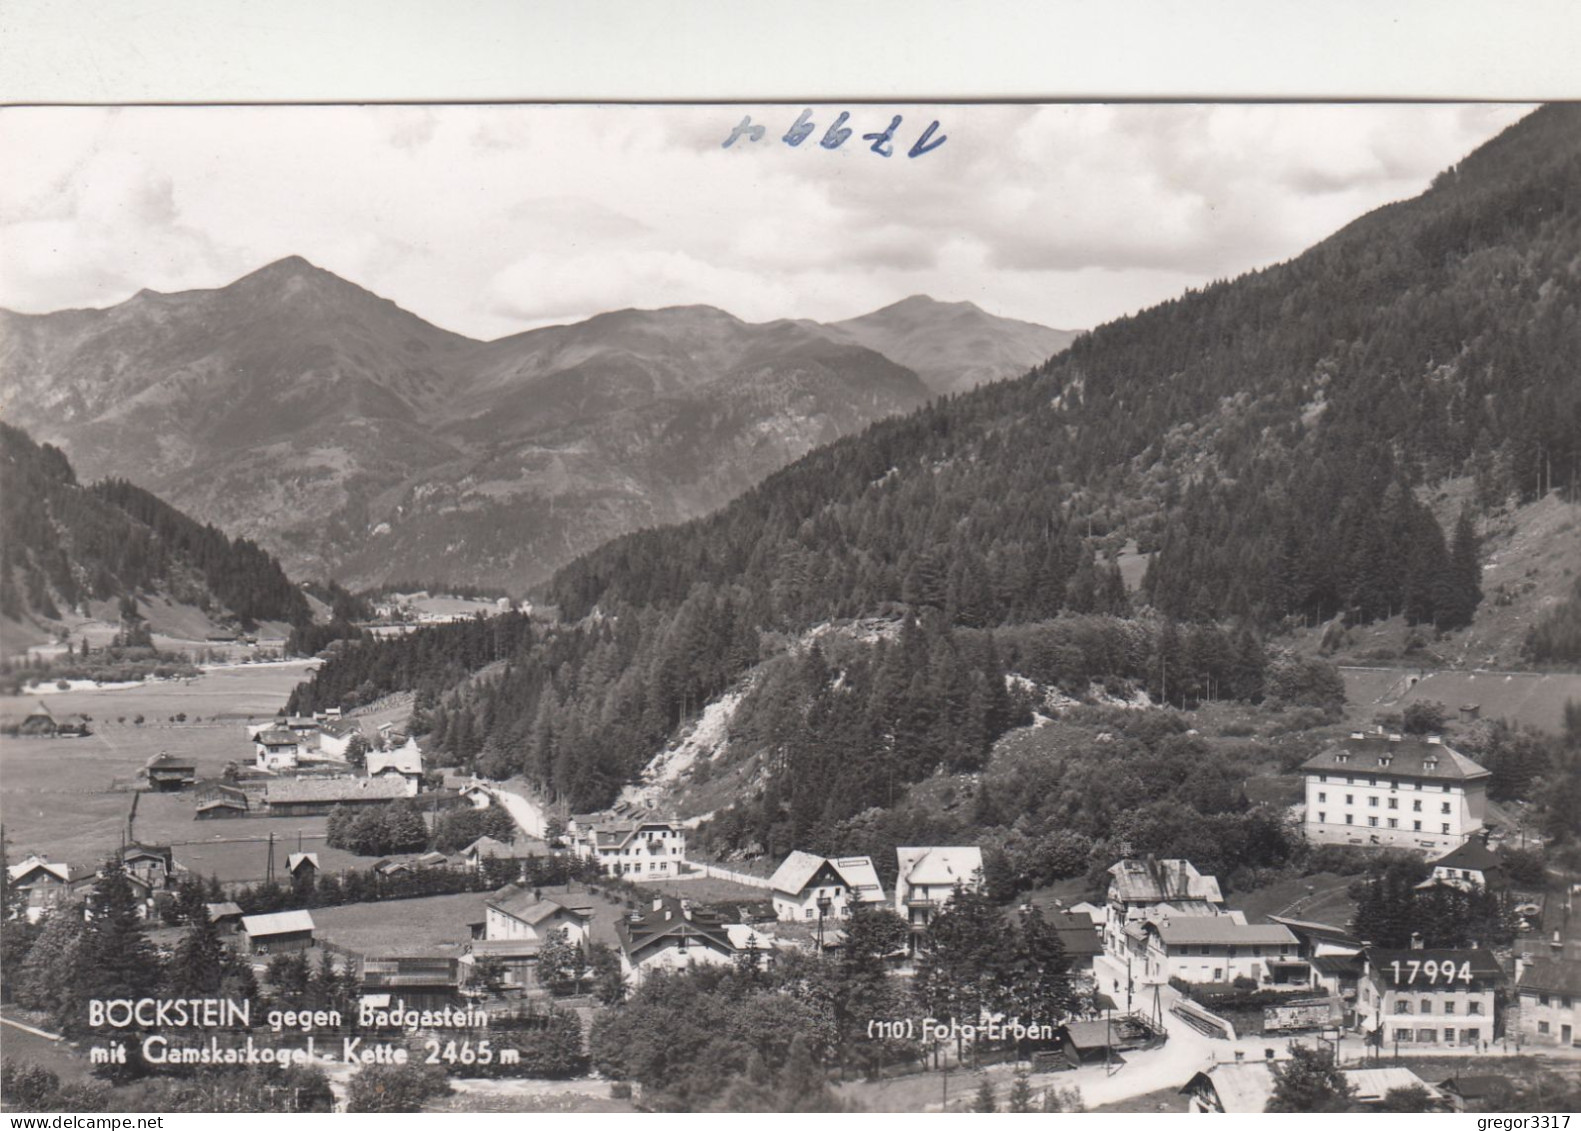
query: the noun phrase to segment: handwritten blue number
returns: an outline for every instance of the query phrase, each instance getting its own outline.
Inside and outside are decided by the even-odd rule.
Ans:
[[[784,143],[792,147],[797,147],[813,133],[815,128],[810,120],[812,112],[810,109],[805,109],[782,139]]]
[[[823,148],[831,150],[836,149],[848,139],[853,131],[849,128],[842,128],[843,124],[849,117],[849,113],[842,110],[819,143]]]
[[[902,120],[901,114],[893,116],[889,125],[882,133],[863,134],[863,140],[870,140],[875,143],[870,147],[871,151],[887,158],[892,155],[892,148],[889,143]]]
[[[929,140],[937,130],[940,124],[936,119],[926,128],[908,152],[908,158],[915,158],[930,152],[943,144],[947,139],[947,135],[940,135],[937,140],[928,145]]]
[[[750,116],[745,116],[741,121],[732,131],[730,135],[722,144],[722,148],[730,148],[744,133],[752,143],[761,140],[765,132],[765,127],[752,125]]]

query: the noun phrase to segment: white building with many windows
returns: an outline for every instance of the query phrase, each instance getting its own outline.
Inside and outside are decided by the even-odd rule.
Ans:
[[[1306,780],[1305,832],[1313,842],[1413,849],[1438,854],[1458,847],[1483,828],[1487,802],[1486,787],[1490,772],[1434,736],[1409,736],[1376,729],[1369,733],[1357,732],[1302,764]]]
[[[650,814],[625,817],[607,816],[580,816],[573,819],[571,833],[572,850],[578,857],[596,861],[606,875],[622,877],[634,881],[669,879],[680,873],[685,862],[686,828],[676,820]]]
[[[1367,948],[1362,952],[1363,970],[1356,1003],[1356,1026],[1382,1049],[1405,1044],[1419,1050],[1424,1046],[1475,1047],[1494,1038],[1496,994],[1506,977],[1496,957],[1486,949],[1416,949],[1394,950]]]

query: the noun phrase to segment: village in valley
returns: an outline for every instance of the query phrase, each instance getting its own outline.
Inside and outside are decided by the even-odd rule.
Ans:
[[[1581,1107],[1581,103],[945,103],[887,111],[678,103],[484,103],[9,105],[0,118],[9,176],[0,211],[0,743],[0,1103],[7,1112],[690,1113],[1545,1113]]]
[[[98,743],[140,749],[200,733],[201,755],[157,751],[111,788],[125,809],[114,845],[43,851],[7,830],[6,905],[40,939],[118,905],[159,963],[189,962],[197,935],[217,943],[224,996],[329,1016],[314,1053],[337,1097],[356,1075],[325,1038],[356,1032],[352,1017],[467,1011],[482,1024],[462,1032],[413,1027],[392,1044],[409,1051],[488,1048],[495,1063],[477,1079],[452,1059],[449,1104],[643,1104],[640,1066],[608,1048],[645,985],[706,970],[784,995],[821,966],[868,983],[843,990],[883,1015],[844,1018],[833,1049],[841,1069],[822,1085],[844,1102],[920,1109],[993,1104],[1014,1109],[1263,1111],[1285,1066],[1327,1049],[1362,1109],[1396,1106],[1409,1096],[1433,1110],[1500,1108],[1534,1070],[1572,1072],[1580,1065],[1581,890],[1506,866],[1515,833],[1486,792],[1490,774],[1441,735],[1371,727],[1336,734],[1300,766],[1302,801],[1290,811],[1312,846],[1421,862],[1420,907],[1444,893],[1463,916],[1494,906],[1514,936],[1447,939],[1438,924],[1392,921],[1382,942],[1342,886],[1253,913],[1189,860],[1134,853],[1113,861],[1085,900],[1052,892],[1000,907],[986,899],[981,845],[902,845],[889,860],[794,850],[782,859],[706,860],[694,848],[697,823],[629,799],[600,814],[559,813],[520,782],[494,782],[439,767],[389,709],[331,710],[217,726],[125,724],[50,708],[40,696],[9,740],[54,761],[80,759]],[[59,1042],[46,991],[28,981],[62,974],[31,954],[7,971],[7,1048],[29,1042],[91,1059],[102,1043],[80,1029]],[[982,948],[1010,950],[1034,970],[1031,995]],[[970,978],[1005,979],[1005,993],[961,993],[938,982]]]

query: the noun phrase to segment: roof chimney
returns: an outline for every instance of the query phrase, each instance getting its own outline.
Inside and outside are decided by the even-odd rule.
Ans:
[[[663,901],[662,897],[656,897],[652,903],[652,911],[657,912],[663,908]]]

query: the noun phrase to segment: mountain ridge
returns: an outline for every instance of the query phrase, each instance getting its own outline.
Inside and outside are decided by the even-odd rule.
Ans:
[[[109,307],[35,314],[0,311],[0,395],[7,418],[68,451],[85,478],[127,477],[228,531],[254,539],[279,554],[296,576],[336,575],[361,585],[430,572],[438,560],[454,570],[453,582],[525,588],[598,541],[639,527],[697,517],[807,450],[878,418],[915,409],[934,392],[909,369],[842,331],[801,319],[751,323],[719,308],[698,304],[604,312],[582,322],[524,331],[485,342],[452,333],[297,255],[264,265],[223,287],[137,294]],[[531,524],[523,546],[507,547],[501,529]]]

